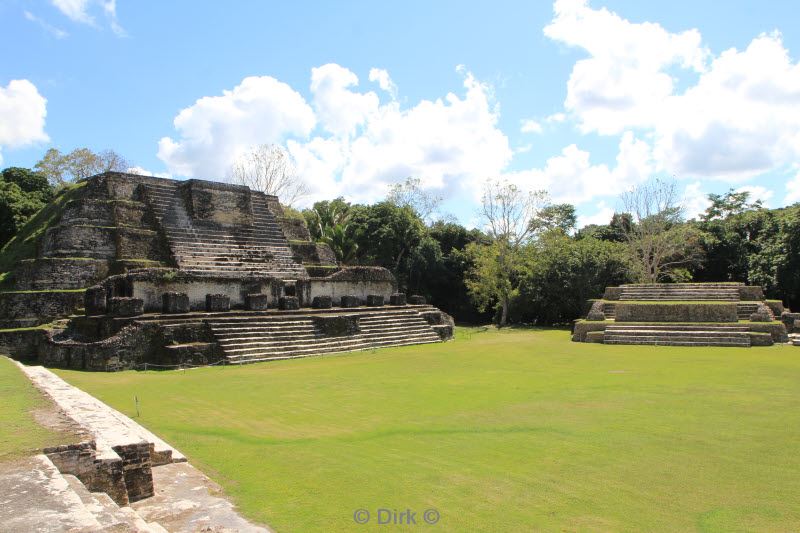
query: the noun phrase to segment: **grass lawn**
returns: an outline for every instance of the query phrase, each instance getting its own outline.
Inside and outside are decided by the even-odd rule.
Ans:
[[[14,363],[5,357],[0,357],[0,462],[14,459],[35,453],[45,447],[71,441],[63,432],[46,428],[37,422],[35,414],[38,410],[42,419],[54,410],[52,402],[40,393]]]
[[[414,510],[423,530],[422,511],[434,507],[441,515],[436,531],[798,531],[800,523],[800,349],[786,346],[763,348],[681,348],[572,344],[566,331],[538,330],[479,331],[460,329],[454,342],[245,366],[164,372],[91,373],[59,370],[60,375],[127,414],[135,416],[134,395],[139,397],[142,423],[174,445],[224,487],[246,515],[283,531],[373,531],[376,509]],[[353,511],[363,508],[372,512],[373,527],[355,525]]]

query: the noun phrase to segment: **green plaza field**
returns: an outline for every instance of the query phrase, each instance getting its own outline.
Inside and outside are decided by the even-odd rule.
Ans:
[[[495,531],[800,531],[800,349],[787,346],[763,348],[683,348],[597,345],[570,342],[567,330],[487,330],[459,328],[453,342],[251,365],[162,372],[94,373],[58,370],[57,374],[135,418],[134,395],[140,400],[139,422],[178,448],[221,485],[245,515],[281,531],[372,531],[376,530]],[[379,508],[414,511],[418,525],[405,528],[375,525]],[[370,525],[358,525],[352,517],[359,508],[370,512]],[[435,509],[441,518],[434,527],[423,521],[424,510]]]

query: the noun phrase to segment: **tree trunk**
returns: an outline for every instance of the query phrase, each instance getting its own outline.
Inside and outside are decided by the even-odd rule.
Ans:
[[[501,328],[506,326],[507,322],[508,314],[509,300],[506,296],[501,299],[501,314],[499,326]]]

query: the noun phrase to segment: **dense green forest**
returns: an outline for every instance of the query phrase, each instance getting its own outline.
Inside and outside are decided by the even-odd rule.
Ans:
[[[407,180],[380,202],[371,205],[351,204],[341,198],[317,203],[301,212],[288,208],[287,214],[305,219],[314,239],[329,244],[344,265],[378,265],[392,270],[402,291],[422,295],[461,322],[474,323],[492,321],[507,323],[565,324],[583,314],[585,300],[600,296],[606,286],[635,281],[739,281],[764,286],[768,297],[783,300],[789,307],[800,308],[800,204],[778,209],[766,209],[758,202],[751,202],[746,192],[709,195],[710,207],[698,219],[683,221],[679,210],[669,207],[637,217],[629,213],[615,214],[608,224],[576,228],[575,208],[568,204],[550,204],[543,193],[533,202],[512,186],[500,186],[484,195],[484,215],[495,199],[502,199],[504,209],[519,209],[515,228],[507,221],[487,219],[486,230],[469,229],[452,220],[431,220],[437,202],[420,191],[418,181]],[[50,200],[61,184],[43,171],[11,167],[3,170],[0,182],[0,247],[10,240],[30,218]],[[652,248],[653,241],[664,250],[660,269],[649,274],[642,269],[642,257],[656,253],[642,249],[643,242]]]
[[[594,225],[577,229],[574,207],[568,204],[544,205],[528,221],[531,236],[522,242],[511,260],[497,261],[503,254],[502,238],[449,221],[438,221],[426,224],[412,202],[395,202],[392,198],[372,205],[349,204],[342,199],[317,203],[302,212],[315,238],[330,244],[343,263],[385,266],[395,274],[403,291],[422,295],[463,322],[500,321],[499,294],[505,289],[509,297],[507,323],[565,324],[583,314],[586,299],[599,297],[606,286],[646,280],[641,274],[625,233],[635,223],[629,214],[617,214],[605,225]],[[682,260],[663,272],[657,281],[739,281],[763,286],[769,298],[782,299],[787,305],[800,309],[800,204],[780,209],[765,209],[759,202],[749,203],[748,193],[731,191],[723,195],[709,195],[711,205],[699,219],[686,221],[674,216],[662,233],[679,242]]]

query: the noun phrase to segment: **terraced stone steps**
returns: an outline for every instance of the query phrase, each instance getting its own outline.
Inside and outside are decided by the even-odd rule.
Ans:
[[[630,284],[621,286],[622,291],[619,300],[677,300],[700,301],[736,301],[740,299],[739,290],[740,284],[693,284]]]
[[[178,325],[189,321],[200,322],[220,318],[224,318],[243,323],[250,321],[260,321],[265,315],[274,320],[293,320],[300,316],[340,315],[355,314],[362,312],[368,312],[385,311],[389,312],[397,310],[413,311],[420,313],[427,311],[440,311],[435,307],[428,304],[409,304],[404,306],[363,307],[349,308],[334,307],[325,309],[302,308],[297,310],[286,310],[270,309],[266,311],[251,311],[239,309],[223,312],[214,312],[194,311],[182,314],[147,313],[136,317],[137,322],[142,321],[147,322],[154,321],[160,324]]]
[[[737,315],[739,320],[749,320],[750,316],[757,311],[761,304],[760,302],[750,303],[741,303],[741,302],[737,304]]]
[[[685,301],[739,301],[739,292],[734,290],[709,291],[627,291],[623,290],[620,300],[662,300]]]
[[[209,318],[208,323],[228,362],[236,364],[307,356],[328,353],[370,349],[379,347],[440,342],[440,336],[420,315],[420,311],[432,311],[432,306],[397,308],[350,308],[285,316],[264,314],[258,315]],[[313,316],[329,316],[333,314],[358,317],[360,329],[357,333],[339,336],[328,336],[320,330]]]
[[[291,279],[306,278],[307,274],[303,266],[296,262],[292,251],[277,221],[268,208],[263,194],[251,192],[253,225],[230,228],[217,228],[195,225],[187,212],[183,200],[178,193],[177,184],[144,184],[145,196],[164,232],[174,257],[181,269],[194,274],[220,276],[241,274],[248,275],[256,274]]]
[[[613,344],[658,345],[681,346],[715,346],[750,347],[749,327],[732,325],[728,326],[706,325],[641,325],[621,324],[607,326],[604,333],[604,344]]]

